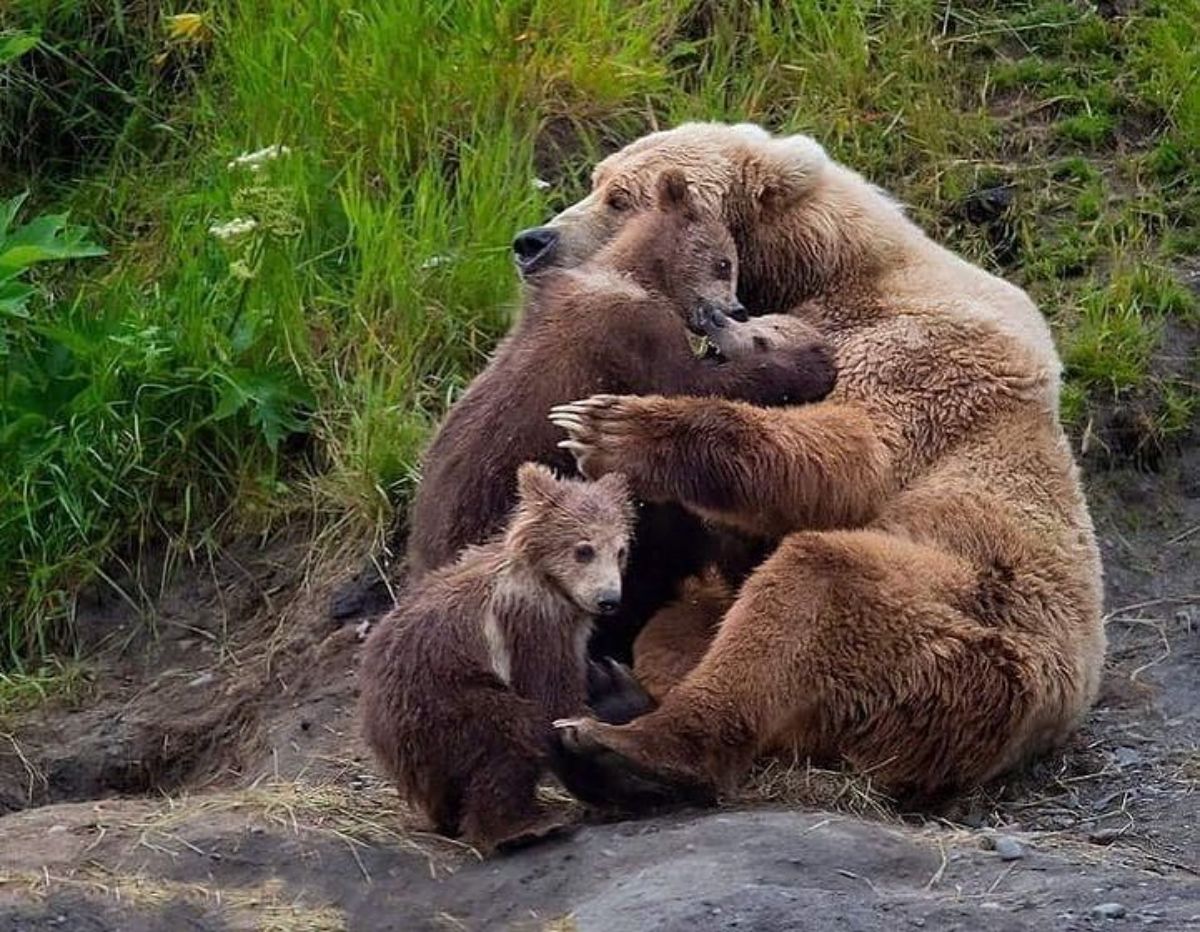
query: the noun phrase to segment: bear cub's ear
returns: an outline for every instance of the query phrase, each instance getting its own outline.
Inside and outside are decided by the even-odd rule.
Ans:
[[[541,464],[533,462],[526,462],[519,467],[517,473],[518,495],[524,501],[534,501],[551,502],[556,498],[559,482],[552,470]]]
[[[694,219],[696,215],[695,207],[686,177],[680,169],[667,169],[659,176],[656,186],[656,198],[658,209],[665,212],[680,212],[689,219]]]

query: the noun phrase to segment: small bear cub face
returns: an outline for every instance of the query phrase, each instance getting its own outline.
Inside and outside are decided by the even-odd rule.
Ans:
[[[594,482],[557,478],[551,470],[541,464],[527,463],[518,469],[518,502],[506,536],[508,554],[590,616],[616,613],[621,604],[622,578],[635,519],[634,508],[625,477],[616,472]]]
[[[694,197],[682,172],[668,169],[659,177],[656,188],[658,211],[677,216],[680,221],[673,234],[661,237],[656,245],[667,253],[663,261],[667,269],[668,294],[686,314],[684,322],[694,332],[700,334],[704,321],[713,314],[743,322],[748,316],[737,296],[738,260],[734,239],[725,224],[702,215],[695,205]]]
[[[784,348],[818,344],[821,340],[821,335],[815,327],[795,317],[785,314],[763,315],[739,322],[732,319],[718,310],[711,309],[699,320],[699,330],[725,359],[736,359],[757,353],[763,353]]]
[[[669,169],[660,174],[655,185],[654,207],[631,218],[622,231],[594,260],[597,266],[625,270],[639,283],[662,295],[675,309],[687,327],[698,335],[705,315],[716,313],[738,320],[746,319],[746,313],[737,296],[738,258],[734,240],[725,223],[701,213],[696,204],[696,197],[681,170]]]

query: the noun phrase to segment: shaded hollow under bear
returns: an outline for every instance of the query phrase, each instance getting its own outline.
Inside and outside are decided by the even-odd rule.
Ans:
[[[446,417],[425,456],[422,481],[410,517],[408,560],[412,579],[451,560],[464,546],[482,541],[497,530],[514,501],[516,467],[527,460],[541,462],[569,475],[576,472],[572,455],[556,446],[562,436],[546,418],[551,406],[594,393],[650,394],[731,398],[765,406],[812,401],[828,395],[836,378],[827,346],[814,328],[806,340],[734,359],[698,358],[689,345],[687,329],[699,330],[703,316],[713,311],[731,317],[743,316],[736,297],[737,253],[723,222],[699,219],[682,173],[668,170],[657,181],[653,206],[630,218],[620,235],[583,266],[539,276],[528,285],[523,315],[488,365]],[[605,626],[592,650],[625,658],[643,621],[675,595],[679,582],[719,556],[702,521],[672,502],[640,507],[626,595],[620,616]]]
[[[483,851],[535,839],[563,826],[563,818],[535,800],[536,783],[549,764],[551,721],[585,710],[586,648],[594,617],[612,612],[621,600],[621,578],[634,516],[624,480],[614,474],[596,483],[558,479],[544,466],[526,463],[518,471],[519,499],[505,533],[485,545],[468,548],[455,563],[425,576],[373,633],[366,646],[360,675],[362,720],[366,740],[405,799],[423,810],[440,833],[459,836]]]

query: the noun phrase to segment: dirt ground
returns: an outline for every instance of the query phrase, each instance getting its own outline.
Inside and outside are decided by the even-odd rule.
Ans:
[[[153,633],[126,603],[98,592],[81,606],[80,626],[91,638],[92,687],[82,698],[0,723],[0,930],[402,930],[881,929],[1089,929],[1117,927],[1200,928],[1200,448],[1195,443],[1160,460],[1157,472],[1109,467],[1089,453],[1088,484],[1106,561],[1110,652],[1103,696],[1084,728],[1064,751],[937,812],[899,813],[862,779],[769,761],[743,795],[713,812],[686,811],[638,821],[585,825],[570,838],[492,861],[425,833],[375,775],[355,732],[353,683],[361,626],[380,605],[379,587],[341,577],[313,583],[299,534],[232,549],[219,560],[188,570],[158,599]]]

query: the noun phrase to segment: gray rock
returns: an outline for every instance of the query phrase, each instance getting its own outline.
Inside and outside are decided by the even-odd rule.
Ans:
[[[1002,835],[996,838],[994,842],[994,849],[999,856],[1004,861],[1013,861],[1021,859],[1025,856],[1025,851],[1021,844],[1015,839],[1010,836]]]
[[[1091,909],[1091,913],[1093,917],[1105,919],[1119,919],[1125,917],[1127,912],[1126,908],[1123,904],[1115,902],[1101,903]]]

